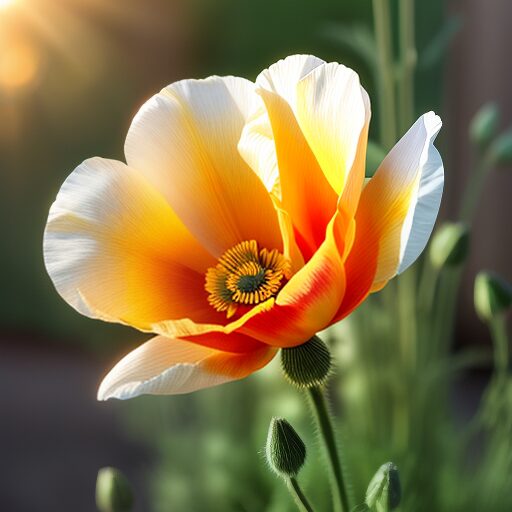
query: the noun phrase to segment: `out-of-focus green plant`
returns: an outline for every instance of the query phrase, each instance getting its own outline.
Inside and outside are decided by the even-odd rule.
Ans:
[[[401,489],[398,468],[392,463],[387,463],[382,465],[372,479],[368,487],[366,494],[366,504],[372,512],[390,512],[397,509],[400,504],[401,498]]]
[[[101,468],[98,474],[96,488],[96,500],[97,506],[100,512],[131,512],[133,504],[133,495],[129,484],[125,476],[117,469],[111,467]]]

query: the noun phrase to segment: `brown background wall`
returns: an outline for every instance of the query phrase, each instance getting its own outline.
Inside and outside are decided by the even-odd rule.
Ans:
[[[502,113],[501,129],[512,127],[512,2],[508,0],[456,0],[447,3],[447,10],[450,15],[462,16],[463,26],[451,49],[447,65],[446,122],[448,137],[446,167],[447,182],[444,203],[444,215],[452,218],[457,210],[461,193],[474,159],[468,144],[467,128],[472,116],[480,106],[488,101],[496,101]],[[476,273],[483,268],[495,270],[512,282],[512,168],[494,170],[488,177],[474,225],[471,254],[462,291],[458,331],[460,340],[469,343],[487,339],[486,331],[475,316],[473,306],[473,280]]]

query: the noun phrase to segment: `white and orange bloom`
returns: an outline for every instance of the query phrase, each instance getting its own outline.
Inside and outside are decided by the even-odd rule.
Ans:
[[[267,364],[280,348],[302,345],[318,332],[349,314],[369,295],[412,264],[425,247],[437,215],[443,187],[443,165],[433,143],[442,123],[432,111],[420,117],[384,160],[372,179],[365,185],[365,158],[371,105],[355,71],[336,63],[327,63],[313,56],[296,55],[277,62],[258,76],[255,84],[242,78],[224,77],[180,81],[167,87],[144,104],[131,123],[125,145],[126,163],[94,157],[78,166],[66,180],[52,205],[44,237],[45,264],[58,292],[73,307],[86,316],[125,324],[156,335],[120,361],[101,382],[98,399],[133,397],[142,394],[179,394],[245,377]]]

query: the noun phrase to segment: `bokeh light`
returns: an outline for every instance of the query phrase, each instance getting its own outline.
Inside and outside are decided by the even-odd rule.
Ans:
[[[37,75],[39,64],[39,57],[34,47],[27,43],[22,41],[10,41],[8,45],[2,49],[0,56],[0,87],[9,90],[17,89],[25,86],[31,83]]]

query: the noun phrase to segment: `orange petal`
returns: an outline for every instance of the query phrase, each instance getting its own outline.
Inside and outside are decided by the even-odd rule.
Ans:
[[[336,208],[337,196],[327,181],[304,137],[298,126],[292,110],[285,100],[273,92],[261,90],[261,95],[265,102],[272,127],[276,150],[279,172],[283,208],[289,213],[299,234],[298,241],[306,260],[311,256],[324,240],[326,227]]]
[[[392,277],[408,268],[423,250],[431,233],[439,208],[444,178],[442,161],[433,143],[441,125],[440,119],[433,113],[428,113],[420,118],[391,151],[363,191],[356,215],[356,233],[355,240],[346,264],[347,280],[347,292],[336,318],[340,319],[350,313],[370,292],[380,290]]]
[[[164,195],[184,224],[210,253],[217,257],[241,241],[256,240],[262,247],[282,249],[278,219],[269,194],[261,180],[240,156],[237,147],[244,125],[250,113],[262,101],[254,92],[254,85],[246,80],[234,77],[211,77],[205,80],[185,80],[171,85],[152,98],[142,107],[132,123],[126,140],[125,151],[128,164],[143,173]]]
[[[337,195],[330,185],[306,139],[296,118],[297,84],[305,76],[324,62],[312,56],[293,56],[280,61],[261,73],[257,79],[258,91],[265,102],[267,122],[271,128],[279,173],[279,183],[283,208],[288,212],[298,233],[297,240],[307,261],[324,240],[326,228],[336,209]],[[245,133],[246,138],[250,133]]]
[[[130,353],[117,363],[101,383],[98,393],[98,400],[106,400],[110,398],[127,399],[145,394],[164,395],[188,393],[246,377],[264,366],[274,357],[276,350],[260,343],[256,349],[237,354],[216,350],[178,339],[173,339],[156,336]]]
[[[125,323],[147,331],[153,323],[164,319],[185,317],[204,322],[214,322],[218,317],[207,302],[204,287],[204,271],[216,262],[187,231],[162,196],[137,172],[120,162],[95,158],[84,162],[67,178],[51,208],[44,236],[44,254],[47,270],[61,296],[78,311],[87,316]]]
[[[237,330],[272,346],[283,347],[296,346],[306,341],[319,331],[328,326],[339,307],[345,291],[345,274],[339,250],[343,251],[335,237],[336,224],[342,220],[337,213],[328,226],[326,239],[309,261],[287,284],[279,294],[274,302],[260,305],[247,318],[239,319]]]

